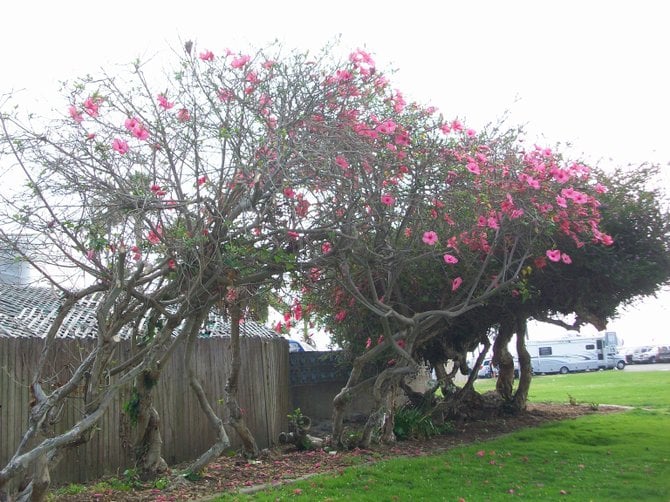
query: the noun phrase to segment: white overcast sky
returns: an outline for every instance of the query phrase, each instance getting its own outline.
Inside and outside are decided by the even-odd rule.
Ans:
[[[177,2],[141,0],[93,1],[53,1],[17,0],[2,5],[0,31],[0,94],[20,90],[19,100],[28,103],[38,98],[45,114],[51,106],[64,110],[64,104],[54,100],[59,81],[128,63],[137,58],[164,59],[185,40],[193,39],[199,48],[221,54],[224,48],[239,49],[258,48],[278,38],[286,48],[317,50],[340,35],[343,48],[364,48],[372,52],[381,69],[398,69],[391,82],[410,99],[437,106],[447,117],[459,117],[476,129],[507,114],[509,125],[524,125],[530,139],[544,145],[571,144],[573,153],[605,168],[651,162],[662,164],[666,172],[662,182],[670,190],[670,66],[670,36],[665,1],[486,1],[460,0],[389,2],[340,0],[336,2],[298,1],[212,1],[188,0]],[[652,341],[670,343],[670,293],[664,292],[655,300],[648,300],[629,310],[610,324],[630,345]],[[531,335],[542,332],[533,326]]]

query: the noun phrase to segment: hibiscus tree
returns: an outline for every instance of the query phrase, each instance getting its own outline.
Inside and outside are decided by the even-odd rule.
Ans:
[[[378,423],[391,423],[387,397],[391,389],[417,370],[419,350],[447,329],[451,321],[515,285],[524,267],[538,266],[539,259],[570,265],[570,249],[555,247],[557,231],[574,247],[611,244],[611,237],[599,229],[600,218],[596,184],[587,165],[565,161],[549,148],[522,148],[517,131],[474,132],[455,120],[447,121],[433,109],[403,102],[397,92],[389,89],[380,74],[356,71],[338,84],[351,94],[351,77],[359,75],[363,79],[354,96],[384,96],[360,108],[357,99],[339,113],[349,119],[343,125],[351,138],[336,157],[320,161],[332,165],[338,177],[312,194],[318,201],[311,215],[330,228],[329,250],[303,277],[300,286],[306,304],[357,355],[349,381],[335,399],[334,437],[342,442],[344,409],[354,394],[367,386],[362,376],[366,365],[384,357],[388,364],[373,380],[374,409],[363,435],[362,445],[366,447]],[[464,372],[464,352],[481,341],[479,334],[459,348],[457,361]],[[309,240],[305,245],[317,257],[319,241]]]
[[[188,470],[196,472],[230,443],[222,420],[217,417],[191,367],[192,346],[210,312],[221,311],[232,319],[234,363],[225,398],[231,424],[242,438],[249,455],[258,450],[237,404],[236,391],[240,361],[236,345],[239,321],[291,271],[308,270],[328,250],[327,242],[344,231],[336,215],[349,203],[335,197],[352,187],[347,158],[352,148],[359,148],[361,134],[376,134],[373,121],[369,133],[352,131],[356,111],[383,104],[387,84],[376,75],[369,55],[358,50],[345,62],[332,61],[327,49],[315,57],[293,52],[284,57],[279,47],[250,54],[204,50],[196,54],[189,43],[171,78],[154,78],[154,69],[136,62],[125,74],[82,79],[67,89],[59,119],[24,118],[20,113],[2,114],[2,152],[14,173],[24,176],[27,190],[4,197],[2,242],[11,246],[18,232],[34,245],[15,248],[64,299],[58,315],[45,329],[44,354],[31,385],[35,399],[26,433],[13,458],[0,472],[0,488],[10,490],[9,481],[25,474],[28,467],[37,467],[22,496],[43,497],[49,482],[48,472],[63,450],[86,441],[97,421],[122,389],[131,389],[137,405],[136,461],[143,470],[154,474],[166,469],[161,456],[159,418],[151,402],[151,389],[177,344],[186,344],[184,374],[219,438]],[[63,386],[48,386],[47,360],[68,313],[79,304],[97,305],[92,331],[98,342]],[[85,386],[86,405],[74,426],[62,434],[43,426],[68,396]],[[118,339],[132,336],[136,354],[127,364],[113,366]],[[393,135],[393,145],[402,145],[406,134],[387,120],[381,134]],[[65,279],[59,271],[76,271]],[[324,204],[333,209],[314,210]]]
[[[120,390],[132,386],[143,407],[137,450],[152,453],[140,461],[148,471],[162,471],[156,413],[151,404],[151,385],[177,344],[186,344],[188,355],[205,319],[216,308],[230,315],[234,329],[249,307],[289,278],[299,298],[288,318],[318,314],[336,330],[365,328],[371,341],[356,361],[348,384],[335,400],[335,438],[341,441],[344,404],[359,387],[364,364],[383,355],[388,365],[374,381],[375,408],[363,438],[368,443],[377,420],[389,412],[384,399],[389,390],[417,368],[416,351],[440,333],[444,323],[465,313],[506,288],[535,257],[557,258],[566,267],[570,250],[555,247],[552,237],[557,228],[577,246],[594,240],[607,244],[610,238],[599,230],[598,206],[587,167],[563,162],[553,152],[539,148],[522,151],[513,134],[477,133],[427,107],[407,103],[364,51],[356,49],[345,62],[332,62],[327,49],[315,56],[270,49],[251,54],[194,50],[190,43],[171,78],[155,79],[147,67],[134,63],[127,74],[84,79],[68,89],[61,119],[31,123],[15,114],[2,114],[3,150],[26,179],[28,191],[4,200],[4,241],[20,230],[39,245],[24,251],[25,257],[64,298],[62,312],[45,331],[44,361],[69,309],[95,295],[97,346],[63,386],[45,388],[46,366],[40,363],[32,383],[35,400],[26,434],[14,457],[0,472],[1,489],[30,466],[39,466],[26,492],[39,500],[48,485],[48,468],[61,449],[82,443]],[[77,424],[63,434],[41,427],[64,398],[86,384],[87,403]],[[184,374],[218,435],[218,441],[190,467],[195,472],[230,443],[227,434],[185,357]],[[237,372],[228,377],[226,401],[231,422],[252,455],[256,449],[236,401]],[[138,352],[128,365],[113,367],[115,345],[120,336],[135,336]],[[52,272],[54,264],[77,272],[84,280],[64,280]],[[365,327],[355,325],[358,310],[375,315]],[[433,283],[426,289],[413,278],[430,270]]]

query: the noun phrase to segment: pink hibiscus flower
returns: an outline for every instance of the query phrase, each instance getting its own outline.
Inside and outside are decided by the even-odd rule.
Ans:
[[[167,110],[171,109],[174,105],[174,103],[169,101],[168,100],[164,94],[160,94],[157,96],[157,100],[160,107],[166,110]]]
[[[394,197],[389,194],[385,194],[381,196],[381,202],[386,205],[388,206],[392,206],[395,202],[395,201]]]
[[[76,107],[72,105],[73,106],[70,106],[68,110],[71,117],[76,123],[80,123],[83,121],[83,117],[81,113],[78,111]]]
[[[561,258],[561,254],[560,250],[546,250],[546,255],[549,260],[553,262],[559,262]]]
[[[426,244],[431,246],[436,244],[438,241],[438,236],[436,232],[432,231],[428,231],[423,233],[422,241]]]
[[[449,265],[458,263],[458,258],[450,254],[445,254],[443,257],[445,263],[449,264],[451,264]]]
[[[210,62],[214,60],[214,55],[212,51],[208,50],[202,52],[198,55],[201,60]]]
[[[115,138],[112,143],[112,148],[117,152],[122,155],[126,154],[129,150],[129,148],[128,143],[124,140],[117,138]]]

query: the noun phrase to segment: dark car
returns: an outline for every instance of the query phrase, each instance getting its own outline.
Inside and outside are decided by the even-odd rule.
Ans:
[[[656,362],[661,363],[670,363],[670,346],[659,346],[657,355],[656,356]]]

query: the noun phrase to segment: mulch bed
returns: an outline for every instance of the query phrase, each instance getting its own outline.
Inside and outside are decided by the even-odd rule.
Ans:
[[[591,413],[611,413],[622,408],[601,406],[596,410],[586,405],[564,405],[535,403],[528,406],[528,410],[523,414],[490,420],[467,423],[457,426],[453,434],[432,437],[428,440],[418,440],[400,441],[390,445],[376,445],[368,450],[355,449],[350,451],[339,451],[335,453],[323,451],[295,451],[287,447],[267,450],[261,458],[248,461],[238,456],[228,457],[223,456],[208,466],[201,479],[193,482],[181,480],[162,490],[147,488],[127,492],[110,490],[97,492],[91,490],[75,495],[56,497],[51,500],[64,501],[153,501],[160,502],[190,500],[206,501],[225,491],[255,491],[269,485],[286,483],[315,474],[340,471],[349,466],[369,463],[400,456],[415,456],[436,454],[457,446],[493,438],[523,428],[536,426],[547,422],[574,418]]]

